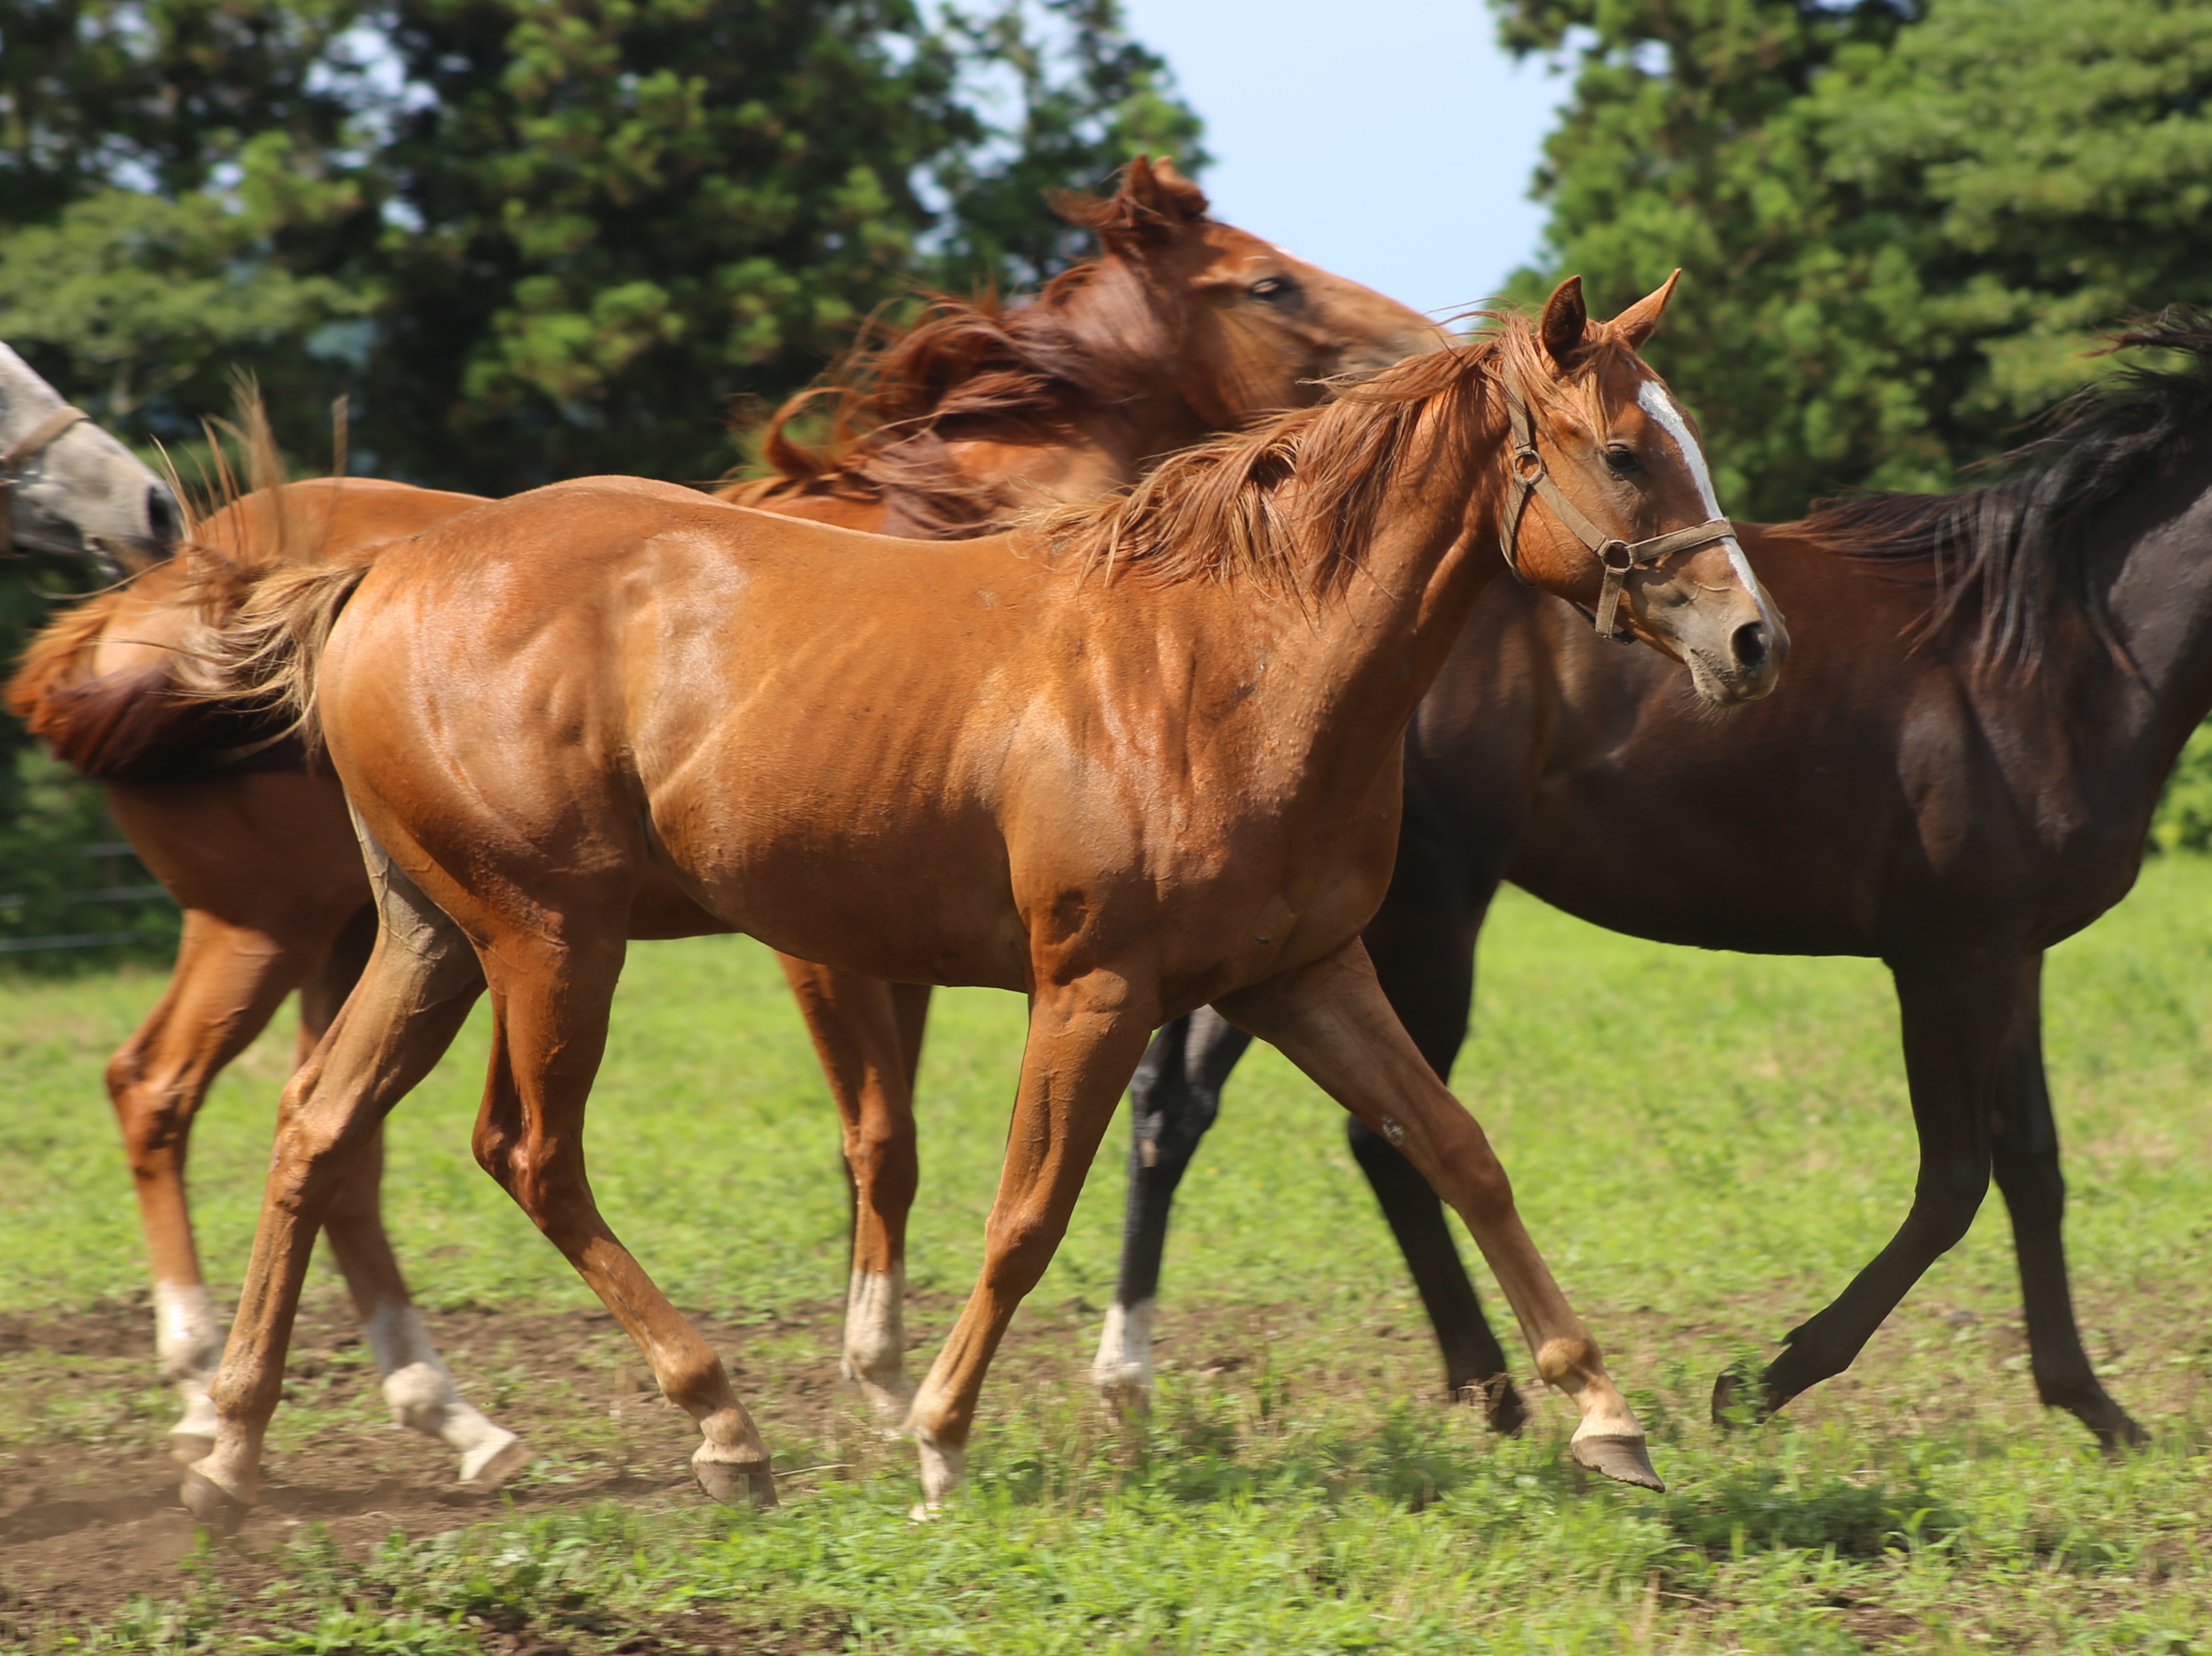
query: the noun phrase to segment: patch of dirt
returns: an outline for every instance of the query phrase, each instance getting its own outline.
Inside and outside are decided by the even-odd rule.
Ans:
[[[272,1423],[259,1504],[240,1535],[198,1568],[248,1597],[284,1566],[283,1543],[303,1525],[320,1524],[341,1551],[356,1558],[394,1533],[419,1538],[500,1514],[551,1512],[613,1496],[646,1507],[703,1501],[688,1471],[696,1428],[662,1397],[635,1348],[605,1311],[429,1313],[425,1319],[470,1399],[524,1439],[541,1459],[506,1489],[486,1495],[457,1486],[453,1458],[441,1444],[390,1423],[374,1368],[342,1296],[318,1285],[302,1304],[288,1365],[285,1399]],[[0,1435],[0,1639],[109,1620],[134,1596],[173,1597],[197,1538],[163,1435],[173,1416],[169,1391],[155,1387],[150,1310],[125,1301],[64,1313],[0,1316],[0,1378],[31,1430]],[[775,1450],[786,1499],[802,1498],[811,1477],[830,1469],[854,1477],[914,1462],[912,1445],[896,1439],[837,1376],[842,1303],[738,1325],[694,1314]],[[1043,1386],[1083,1397],[1099,1308],[1077,1301],[1025,1306],[994,1364],[981,1425],[988,1429],[993,1399]],[[1158,1349],[1162,1361],[1212,1374],[1249,1369],[1281,1331],[1279,1310],[1183,1309]],[[701,1611],[626,1649],[777,1652],[842,1648],[843,1630],[720,1626]],[[910,1376],[917,1380],[959,1312],[955,1295],[909,1295]],[[1428,1331],[1408,1319],[1362,1355],[1423,1374],[1434,1362]],[[487,1650],[553,1656],[562,1647],[535,1632],[484,1631]],[[91,1430],[53,1426],[58,1404],[84,1412],[94,1398]]]

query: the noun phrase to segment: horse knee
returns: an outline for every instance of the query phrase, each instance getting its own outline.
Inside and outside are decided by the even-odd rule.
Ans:
[[[1971,1228],[1987,1189],[1990,1171],[1985,1162],[1972,1172],[1966,1168],[1947,1169],[1937,1176],[1923,1178],[1917,1190],[1908,1223],[1934,1252],[1946,1252],[1962,1240]]]
[[[918,1186],[918,1159],[911,1120],[893,1123],[870,1119],[847,1134],[845,1152],[848,1164],[857,1183],[871,1193],[876,1203],[910,1203]]]
[[[1051,1261],[1063,1236],[1064,1226],[1056,1224],[1042,1215],[994,1216],[987,1227],[987,1252],[983,1276],[993,1290],[1018,1298],[1025,1295],[1041,1278]]]
[[[133,1172],[142,1178],[155,1176],[179,1162],[198,1100],[191,1090],[172,1077],[149,1077],[136,1048],[127,1047],[109,1061],[104,1077]]]

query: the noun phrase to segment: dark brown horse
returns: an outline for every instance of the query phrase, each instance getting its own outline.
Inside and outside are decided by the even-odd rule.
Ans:
[[[368,886],[337,781],[252,714],[174,695],[174,664],[194,659],[252,580],[287,562],[352,558],[483,503],[477,497],[351,477],[263,488],[209,519],[184,557],[63,614],[40,637],[9,688],[9,703],[64,759],[103,783],[116,820],[185,911],[183,943],[167,992],[108,1067],[106,1080],[136,1180],[154,1271],[158,1353],[185,1405],[171,1441],[182,1459],[205,1453],[213,1426],[205,1390],[223,1344],[194,1247],[183,1178],[191,1126],[209,1087],[295,986],[301,990],[299,1055],[310,1051],[358,973],[370,937]],[[855,355],[833,385],[836,427],[826,449],[802,448],[787,433],[815,397],[786,408],[769,434],[775,476],[724,493],[780,513],[927,537],[965,535],[1063,494],[1128,481],[1158,453],[1278,407],[1310,403],[1329,377],[1373,369],[1444,341],[1418,313],[1207,216],[1206,197],[1169,164],[1138,159],[1110,198],[1061,197],[1060,210],[1098,232],[1103,254],[1015,308],[939,301],[918,325]],[[903,1406],[897,1279],[914,1158],[908,1092],[927,993],[786,958],[842,1113],[857,1211],[846,1369],[881,1408]],[[364,1160],[326,1226],[399,1418],[453,1447],[465,1480],[487,1485],[521,1463],[520,1447],[462,1401],[413,1308],[381,1225],[374,1153]],[[265,429],[249,418],[246,436],[262,482],[276,476]]]
[[[681,925],[748,931],[793,954],[891,981],[974,983],[1027,992],[1031,1025],[982,1277],[910,1413],[931,1501],[957,1482],[985,1369],[1017,1306],[1048,1265],[1119,1095],[1158,1022],[1207,1002],[1274,1043],[1448,1192],[1498,1274],[1545,1377],[1577,1403],[1576,1459],[1613,1477],[1656,1485],[1638,1427],[1525,1231],[1480,1128],[1428,1071],[1381,998],[1358,937],[1389,880],[1406,722],[1504,556],[1524,575],[1679,659],[1705,699],[1726,705],[1771,687],[1780,642],[1670,397],[1638,356],[1667,292],[1593,325],[1570,282],[1534,328],[1515,318],[1483,343],[1414,358],[1335,402],[1175,456],[1134,490],[1001,536],[932,546],[793,521],[635,479],[586,479],[473,510],[362,564],[275,576],[226,641],[246,694],[263,689],[321,725],[377,885],[380,935],[360,984],[286,1092],[252,1263],[216,1384],[217,1442],[185,1485],[195,1511],[228,1523],[250,1505],[312,1239],[353,1162],[489,989],[495,1050],[474,1142],[479,1160],[592,1286],[702,1433],[693,1464],[710,1494],[773,1501],[768,1451],[718,1360],[604,1222],[588,1186],[584,1117],[628,937]]]
[[[1598,925],[1662,942],[1764,953],[1875,956],[1893,970],[1922,1160],[1914,1203],[1893,1239],[1833,1303],[1789,1334],[1749,1399],[1766,1411],[1843,1369],[1928,1266],[1966,1232],[1993,1174],[2014,1222],[2034,1381],[2045,1404],[2070,1411],[2107,1447],[2143,1435],[2095,1376],[2073,1318],[2062,1236],[2063,1181],[2039,1038],[2042,955],[2119,901],[2135,880],[2154,807],[2185,739],[2212,707],[2212,320],[2178,312],[2127,341],[2194,355],[2179,373],[2140,372],[2079,396],[2013,463],[2013,479],[1957,495],[1876,495],[1742,537],[1771,596],[1805,626],[1782,692],[1717,720],[1638,652],[1610,648],[1542,595],[1502,585],[1487,593],[1409,732],[1405,826],[1392,889],[1365,937],[1385,991],[1437,1074],[1447,1075],[1467,1029],[1477,931],[1501,878]],[[1142,1387],[1168,1204],[1246,1038],[1205,1012],[1164,1029],[1139,1077],[1121,1282],[1095,1373],[1109,1391]],[[1486,1387],[1495,1419],[1510,1429],[1521,1410],[1432,1195],[1401,1156],[1355,1123],[1352,1143],[1406,1253],[1443,1348],[1448,1384]],[[1714,1403],[1722,1416],[1741,1382],[1723,1374]],[[1632,824],[1638,855],[1618,855],[1623,824]]]

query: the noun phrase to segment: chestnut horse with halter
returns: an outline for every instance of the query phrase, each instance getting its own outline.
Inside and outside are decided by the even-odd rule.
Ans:
[[[909,1413],[930,1502],[957,1483],[985,1369],[1014,1309],[1048,1264],[1121,1090],[1157,1024],[1206,1003],[1270,1041],[1403,1151],[1462,1215],[1504,1286],[1543,1375],[1577,1404],[1577,1459],[1612,1477],[1656,1488],[1640,1429],[1525,1231],[1481,1130],[1432,1074],[1384,1002],[1358,936],[1384,893],[1397,842],[1403,729],[1501,558],[1547,591],[1601,604],[1619,562],[1622,628],[1686,664],[1701,695],[1724,705],[1771,688],[1782,643],[1725,521],[1714,517],[1672,399],[1638,356],[1667,291],[1593,326],[1570,282],[1533,327],[1512,318],[1481,343],[1415,357],[1334,401],[1170,458],[1129,495],[1060,510],[1011,534],[926,546],[743,511],[641,479],[584,479],[477,509],[357,565],[272,576],[224,636],[238,688],[298,711],[343,779],[376,887],[380,930],[362,980],[285,1093],[260,1228],[214,1397],[216,1447],[187,1471],[185,1499],[210,1523],[234,1524],[250,1505],[312,1240],[351,1162],[489,988],[495,1054],[474,1141],[479,1160],[592,1286],[702,1433],[693,1465],[711,1495],[773,1501],[769,1454],[717,1358],[608,1228],[592,1199],[580,1135],[628,937],[703,924],[888,980],[981,984],[1027,993],[1031,1025],[981,1278]],[[1513,478],[1561,478],[1509,525]]]
[[[171,1439],[185,1459],[205,1453],[213,1428],[205,1392],[223,1342],[201,1277],[182,1181],[191,1126],[212,1080],[259,1032],[292,988],[301,988],[301,1058],[312,1049],[359,972],[373,931],[362,860],[337,783],[264,719],[175,695],[175,662],[194,658],[253,577],[292,557],[351,557],[482,504],[481,498],[351,477],[259,491],[209,519],[187,556],[64,614],[40,638],[9,688],[10,705],[71,764],[105,784],[112,813],[185,911],[185,937],[169,987],[150,1017],[108,1065],[107,1081],[136,1179],[154,1269],[159,1358],[185,1404]],[[1419,314],[1206,216],[1206,197],[1168,163],[1138,159],[1111,198],[1061,197],[1059,209],[1100,234],[1103,257],[1054,279],[1034,301],[1011,311],[941,302],[921,324],[847,367],[836,439],[825,452],[803,449],[785,434],[796,404],[778,421],[768,451],[781,475],[725,493],[771,511],[925,537],[964,534],[1058,496],[1128,481],[1154,456],[1270,409],[1312,401],[1318,382],[1443,344],[1443,335]],[[829,1071],[856,1174],[860,1301],[847,1369],[863,1379],[881,1367],[885,1301],[866,1293],[896,1253],[913,1177],[900,1188],[897,1142],[912,1168],[909,1066],[892,997],[917,992],[786,959]],[[519,1445],[461,1400],[411,1304],[380,1220],[378,1152],[369,1151],[331,1211],[328,1232],[398,1417],[454,1447],[464,1481],[488,1486],[522,1464]],[[919,1044],[919,1004],[906,1020]],[[904,1119],[903,1141],[883,1124]]]
[[[1784,692],[1717,723],[1639,652],[1606,649],[1541,596],[1500,585],[1486,595],[1408,734],[1406,822],[1394,884],[1365,938],[1383,988],[1438,1076],[1447,1076],[1467,1030],[1476,936],[1501,878],[1598,925],[1665,942],[1762,953],[1872,955],[1893,972],[1921,1163],[1911,1210],[1893,1239],[1831,1305],[1791,1331],[1764,1373],[1722,1375],[1713,1411],[1724,1422],[1738,1398],[1762,1414],[1844,1368],[1929,1265],[1966,1233],[1993,1178],[2013,1222],[2033,1378],[2042,1402],[2075,1416],[2107,1450],[2145,1435],[2098,1377],[2075,1319],[2063,1235],[2065,1186],[2039,1033],[2042,955],[2125,895],[2138,870],[2152,814],[2185,739],[2212,711],[2212,318],[2179,308],[2120,342],[2194,358],[2173,371],[2132,370],[2063,404],[2045,433],[2011,458],[2011,479],[1953,495],[1872,495],[1793,524],[1741,528],[1773,596],[1822,623],[1795,655]],[[1132,1089],[1133,1134],[1121,1277],[1094,1374],[1110,1393],[1142,1390],[1169,1205],[1247,1037],[1203,1010],[1163,1030]],[[1510,1430],[1522,1411],[1432,1192],[1404,1156],[1355,1122],[1352,1147],[1401,1245],[1443,1349],[1448,1386],[1485,1391],[1495,1422]],[[1638,860],[1607,855],[1623,821],[1638,824]]]

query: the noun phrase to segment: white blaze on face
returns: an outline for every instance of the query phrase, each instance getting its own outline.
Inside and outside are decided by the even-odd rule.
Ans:
[[[1667,389],[1656,379],[1646,379],[1639,389],[1638,403],[1673,439],[1692,476],[1708,519],[1723,517],[1705,458],[1685,416]],[[1736,538],[1730,535],[1723,539],[1731,564],[1747,591],[1760,597],[1764,604],[1764,594]]]

